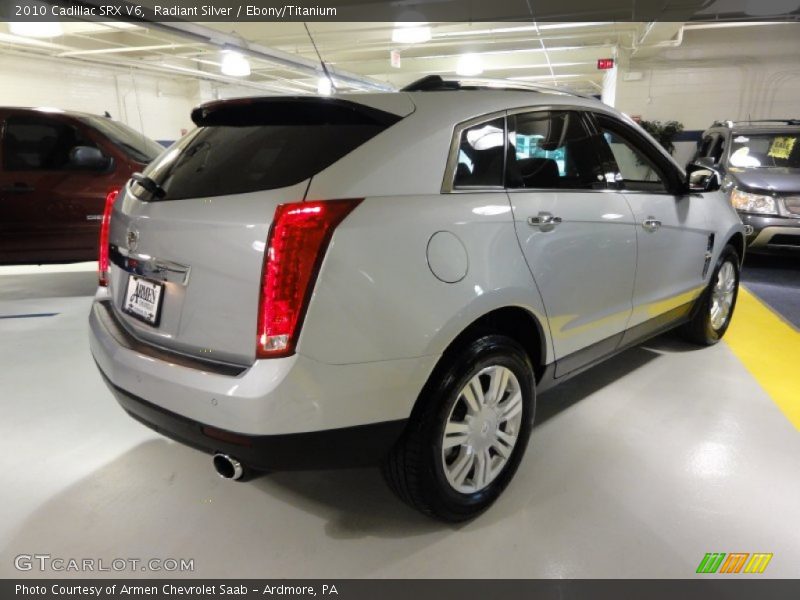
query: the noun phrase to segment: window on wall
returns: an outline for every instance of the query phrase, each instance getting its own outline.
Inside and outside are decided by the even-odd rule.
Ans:
[[[516,115],[509,119],[509,139],[513,147],[508,166],[508,186],[514,188],[575,189],[593,189],[605,186],[602,165],[593,140],[580,114],[574,111],[537,111]]]
[[[462,131],[459,144],[458,160],[454,176],[454,187],[503,187],[503,173],[506,153],[505,148],[505,121],[503,117],[474,125]]]
[[[667,191],[665,179],[658,165],[650,158],[642,146],[644,142],[636,139],[634,134],[622,125],[605,116],[598,115],[598,120],[602,133],[602,140],[613,158],[614,177],[626,190],[661,192]]]
[[[56,120],[37,117],[9,117],[6,122],[3,140],[3,158],[4,168],[9,171],[48,170],[65,170],[70,168],[70,151],[77,146],[96,146],[80,134],[76,128]]]

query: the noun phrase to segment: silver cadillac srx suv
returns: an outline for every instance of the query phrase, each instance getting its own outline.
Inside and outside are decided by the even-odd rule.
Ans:
[[[528,443],[538,393],[630,346],[675,326],[692,342],[712,345],[726,332],[735,304],[744,242],[743,227],[712,171],[690,164],[688,176],[659,145],[627,117],[593,99],[550,90],[497,89],[483,82],[456,82],[430,76],[398,92],[317,97],[271,97],[212,102],[192,111],[196,129],[174,144],[107,202],[100,253],[101,283],[90,316],[92,354],[111,391],[128,414],[161,433],[214,455],[214,465],[221,476],[237,480],[249,472],[381,464],[389,486],[407,503],[446,522],[469,519],[490,506],[512,479]]]

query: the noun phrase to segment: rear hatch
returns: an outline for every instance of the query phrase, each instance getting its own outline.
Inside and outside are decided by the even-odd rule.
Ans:
[[[129,331],[139,339],[177,352],[214,361],[244,365],[253,363],[255,356],[258,307],[265,248],[272,219],[279,204],[304,200],[311,178],[395,123],[412,109],[393,98],[384,102],[388,110],[349,100],[306,97],[247,99],[213,103],[196,108],[191,116],[199,127],[169,148],[143,172],[143,178],[129,181],[113,208],[109,238],[109,287],[116,314]]]

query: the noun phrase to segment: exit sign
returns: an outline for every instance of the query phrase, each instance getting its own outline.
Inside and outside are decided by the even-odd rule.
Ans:
[[[614,58],[602,58],[597,60],[597,70],[606,70],[610,69],[614,67]]]

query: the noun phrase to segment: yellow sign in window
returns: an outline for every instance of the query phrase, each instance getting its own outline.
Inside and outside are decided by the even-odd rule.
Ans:
[[[771,157],[781,159],[788,159],[790,156],[797,139],[796,137],[776,137],[772,142],[768,154]]]

